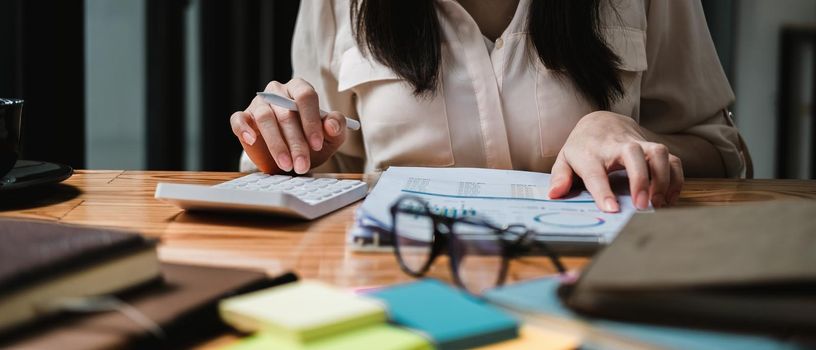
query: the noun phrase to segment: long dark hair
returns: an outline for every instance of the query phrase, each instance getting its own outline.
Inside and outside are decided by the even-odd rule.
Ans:
[[[621,59],[607,46],[602,36],[600,26],[600,0],[532,0],[530,6],[530,16],[527,20],[530,42],[544,66],[572,81],[582,95],[599,109],[606,109],[624,94],[617,71]],[[367,49],[374,59],[389,67],[412,86],[416,95],[432,94],[438,85],[441,56],[441,33],[433,0],[351,0],[351,16],[353,32],[359,46]]]

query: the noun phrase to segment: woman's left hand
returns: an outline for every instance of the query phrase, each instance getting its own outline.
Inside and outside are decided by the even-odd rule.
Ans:
[[[679,158],[671,154],[665,145],[648,141],[644,136],[644,131],[632,118],[606,111],[599,111],[588,114],[577,123],[560,152],[553,166],[549,197],[554,198],[561,198],[569,192],[575,175],[579,176],[601,210],[608,212],[616,212],[621,209],[610,187],[608,173],[616,170],[625,169],[628,176],[633,201],[638,210],[647,208],[650,200],[655,207],[674,204],[678,197],[684,181],[682,164]]]

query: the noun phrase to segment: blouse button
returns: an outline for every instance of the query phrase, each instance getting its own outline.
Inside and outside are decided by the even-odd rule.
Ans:
[[[494,49],[501,49],[503,46],[503,39],[501,38],[497,38],[495,42]]]

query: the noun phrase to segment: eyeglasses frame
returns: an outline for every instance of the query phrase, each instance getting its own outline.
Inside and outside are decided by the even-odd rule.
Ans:
[[[535,238],[538,233],[522,224],[514,224],[500,227],[481,217],[461,217],[455,218],[430,212],[427,201],[419,197],[411,195],[406,195],[399,198],[390,208],[392,227],[390,232],[395,255],[403,272],[415,278],[421,278],[426,274],[438,256],[445,253],[449,256],[451,272],[455,283],[463,289],[467,289],[460,276],[459,266],[466,253],[456,253],[455,245],[460,238],[453,229],[455,223],[460,222],[489,228],[499,239],[501,250],[501,258],[500,269],[495,286],[502,286],[506,280],[510,260],[518,258],[536,249],[542,250],[550,260],[560,274],[564,274],[566,270],[559,258],[549,247],[546,243]],[[407,266],[403,259],[397,232],[397,216],[400,213],[428,216],[433,222],[433,231],[431,249],[429,256],[419,271],[414,271]],[[422,204],[421,211],[408,211],[399,206],[406,200],[412,200]],[[442,233],[440,228],[444,228],[449,234]],[[506,238],[514,235],[513,239]]]

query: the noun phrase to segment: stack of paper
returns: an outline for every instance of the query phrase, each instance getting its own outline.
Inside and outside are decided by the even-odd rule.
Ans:
[[[522,224],[540,233],[538,238],[549,243],[601,245],[610,243],[636,210],[628,193],[625,173],[613,175],[611,180],[622,210],[618,213],[605,213],[598,209],[589,193],[585,191],[574,193],[563,199],[552,199],[547,196],[550,182],[550,174],[533,172],[469,168],[437,168],[391,167],[381,175],[378,182],[357,213],[355,226],[349,231],[349,243],[353,250],[382,250],[383,246],[390,252],[391,244],[390,230],[391,224],[390,208],[401,196],[408,195],[418,197],[427,202],[432,212],[449,217],[482,216],[499,226],[514,224]]]

